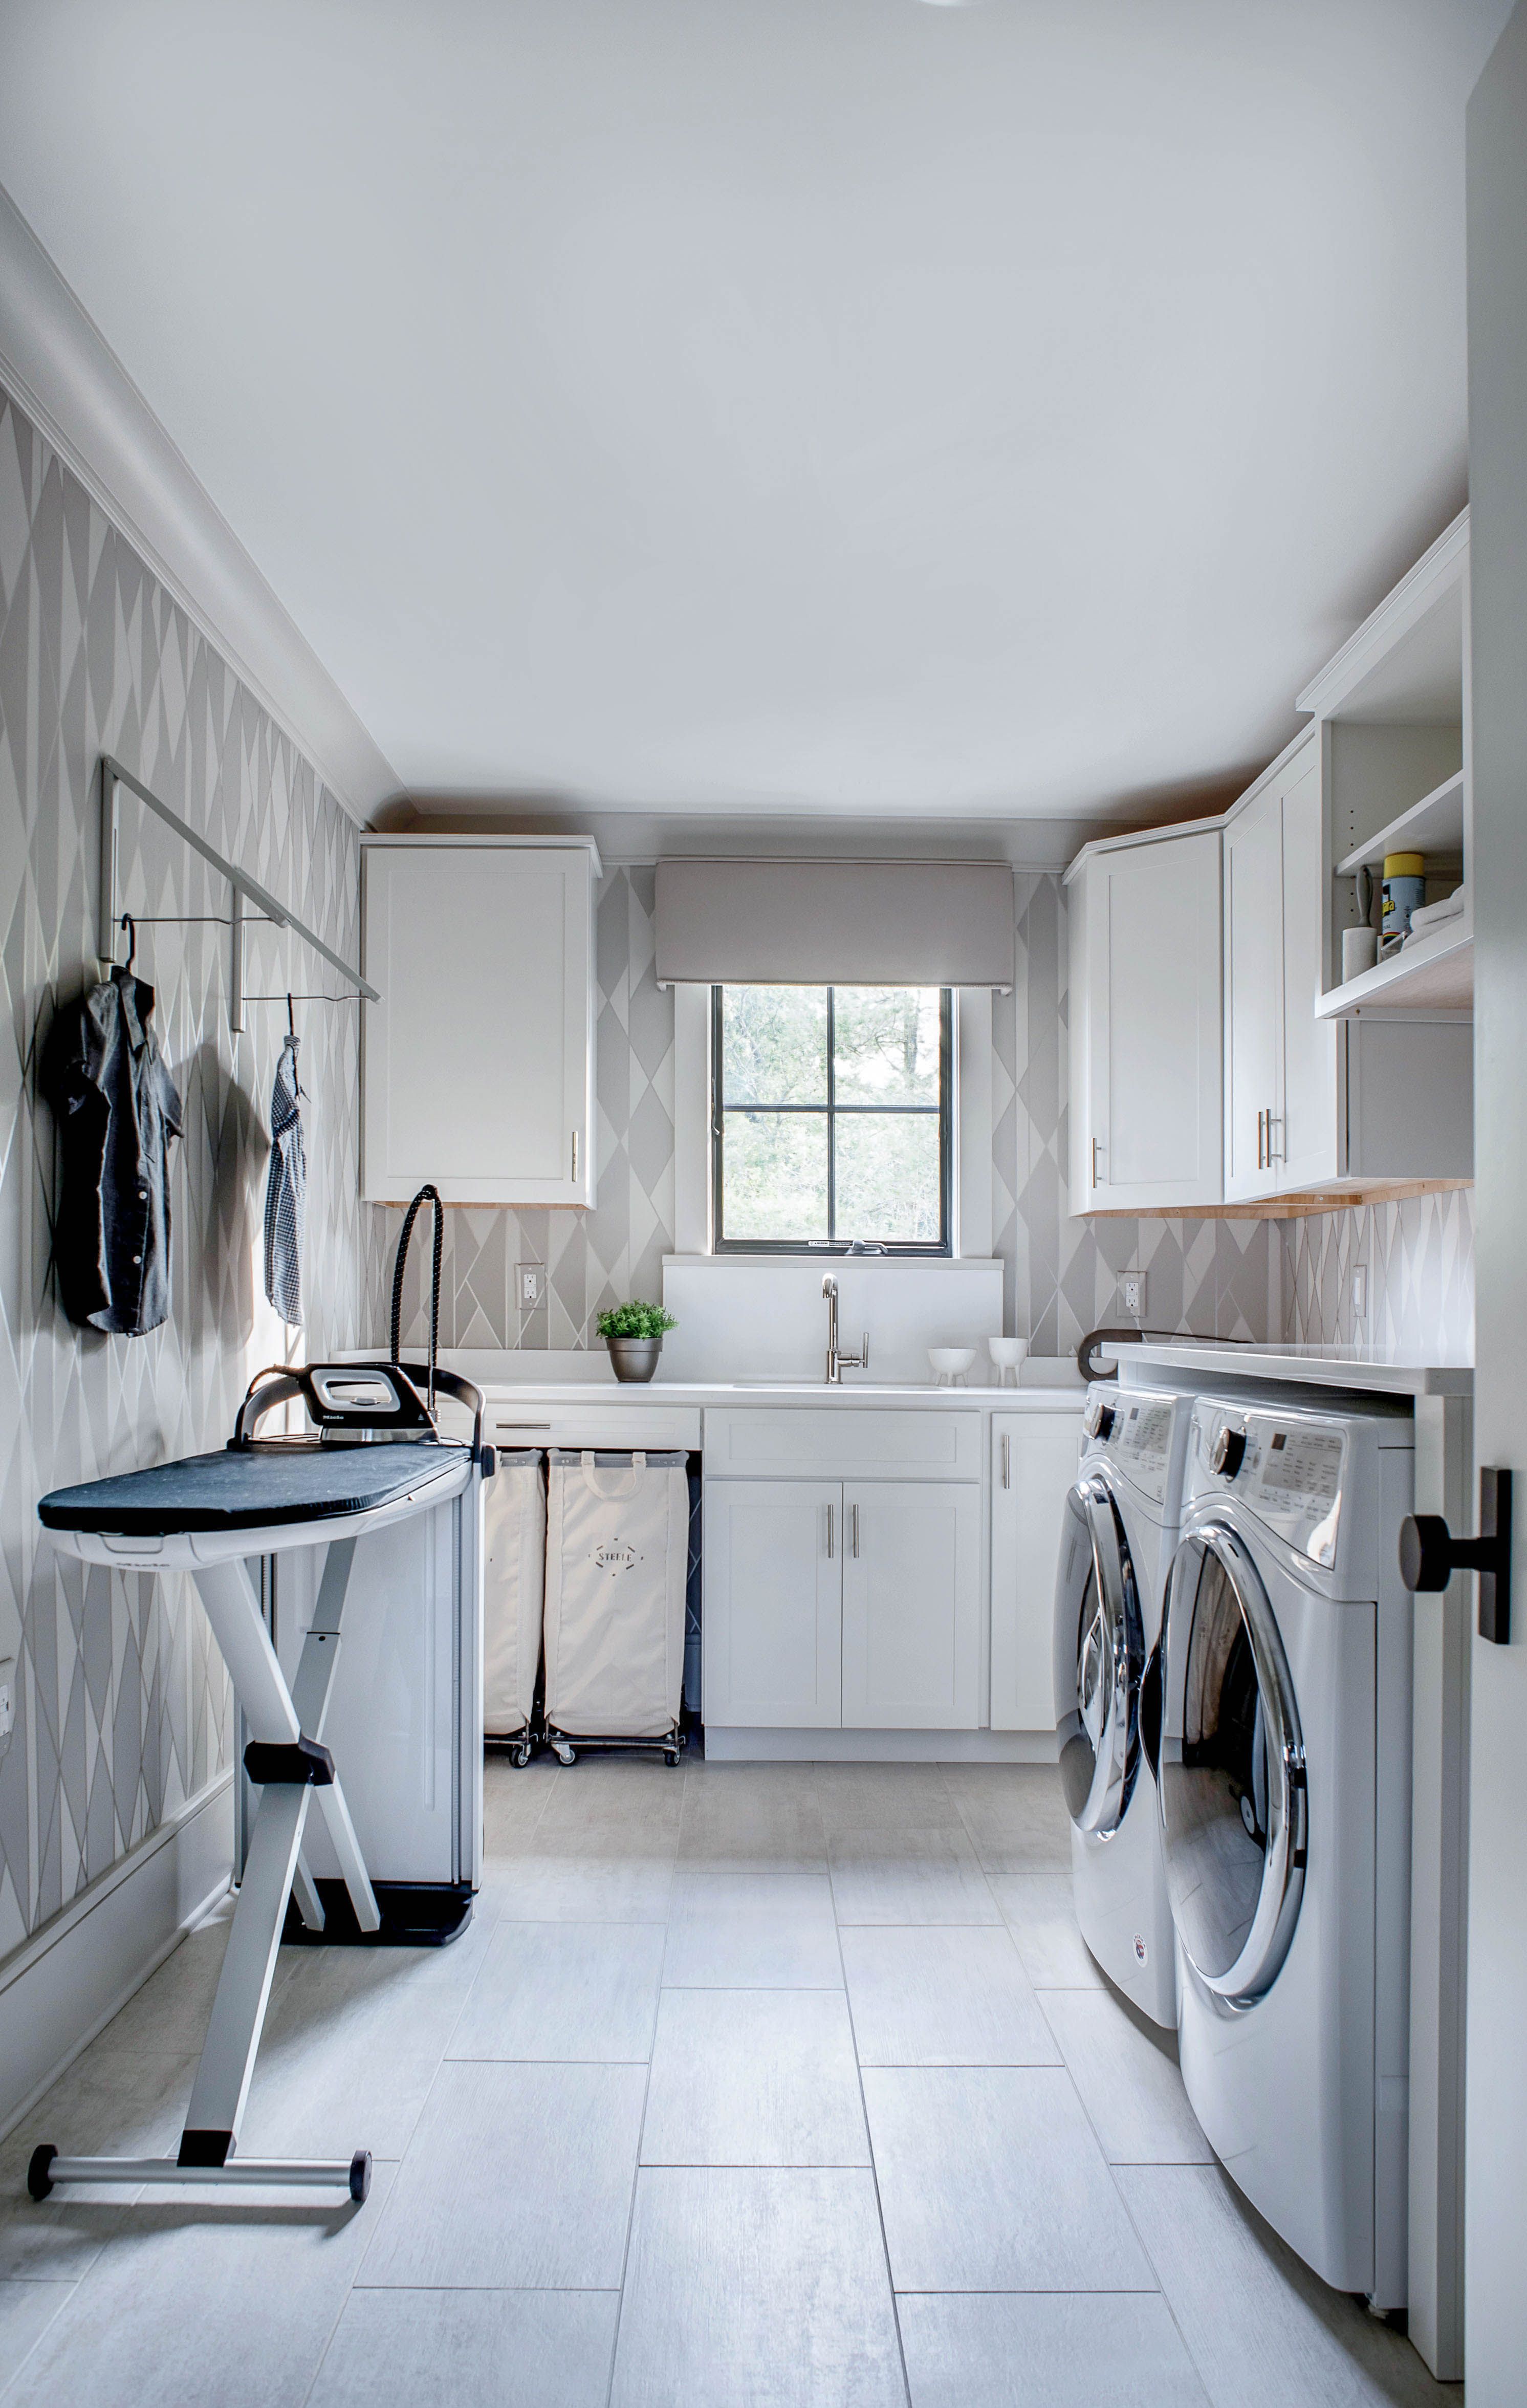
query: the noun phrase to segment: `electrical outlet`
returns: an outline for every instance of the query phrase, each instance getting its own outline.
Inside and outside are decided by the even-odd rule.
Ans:
[[[1368,1268],[1366,1265],[1359,1264],[1353,1267],[1351,1274],[1351,1303],[1354,1319],[1360,1322],[1366,1321],[1368,1310]]]
[[[1132,1270],[1120,1274],[1119,1290],[1122,1311],[1135,1322],[1143,1321],[1146,1306],[1147,1277],[1143,1271]]]
[[[516,1292],[520,1310],[526,1312],[539,1308],[545,1300],[546,1267],[538,1263],[521,1263],[516,1266]]]
[[[15,1707],[15,1659],[0,1660],[0,1756],[7,1751],[14,1726]]]

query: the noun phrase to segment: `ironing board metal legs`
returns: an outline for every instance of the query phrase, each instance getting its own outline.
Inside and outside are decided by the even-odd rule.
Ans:
[[[245,1760],[251,1778],[262,1784],[236,1906],[177,2158],[65,2157],[45,2144],[34,2153],[28,2178],[33,2197],[44,2197],[59,2182],[278,2184],[348,2188],[352,2198],[364,2199],[369,2185],[371,2157],[360,2150],[349,2161],[238,2160],[236,2144],[263,2029],[289,1899],[295,1889],[299,1911],[309,1928],[321,1928],[324,1914],[300,1853],[310,1804],[318,1800],[361,1929],[375,1933],[381,1917],[333,1761],[321,1742],[340,1648],[340,1622],[355,1544],[353,1538],[330,1542],[313,1617],[292,1689],[283,1675],[246,1563],[234,1559],[196,1570],[198,1591],[229,1670],[251,1737]]]

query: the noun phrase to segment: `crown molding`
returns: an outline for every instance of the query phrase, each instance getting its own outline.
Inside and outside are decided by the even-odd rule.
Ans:
[[[352,818],[365,827],[379,806],[401,793],[401,781],[4,188],[0,186],[0,380],[181,608],[305,755]]]
[[[1321,716],[1332,714],[1377,664],[1401,640],[1452,586],[1467,576],[1470,513],[1466,504],[1435,541],[1317,675],[1297,694],[1295,710]]]

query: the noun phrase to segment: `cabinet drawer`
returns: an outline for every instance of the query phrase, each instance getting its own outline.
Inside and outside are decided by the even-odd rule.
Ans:
[[[535,1413],[502,1405],[493,1407],[486,1418],[487,1433],[494,1443],[504,1448],[553,1446],[570,1450],[591,1448],[613,1451],[694,1451],[700,1447],[700,1412],[694,1408],[592,1403]]]
[[[980,1415],[973,1412],[793,1407],[707,1410],[704,1418],[706,1476],[776,1476],[783,1478],[886,1477],[978,1481],[981,1475]]]

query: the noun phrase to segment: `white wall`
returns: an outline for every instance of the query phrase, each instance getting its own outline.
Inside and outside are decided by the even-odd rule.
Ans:
[[[967,1375],[973,1384],[993,1377],[983,1340],[1003,1334],[1003,1265],[997,1260],[882,1261],[843,1258],[763,1262],[713,1257],[703,1260],[669,1260],[664,1268],[664,1301],[680,1324],[664,1342],[664,1379],[734,1379],[739,1372],[819,1379],[823,1369],[827,1319],[821,1279],[829,1270],[839,1283],[839,1346],[856,1354],[865,1333],[870,1337],[869,1381],[930,1381],[929,1346],[978,1346],[978,1357]],[[849,1372],[849,1383],[861,1385],[865,1374]]]

